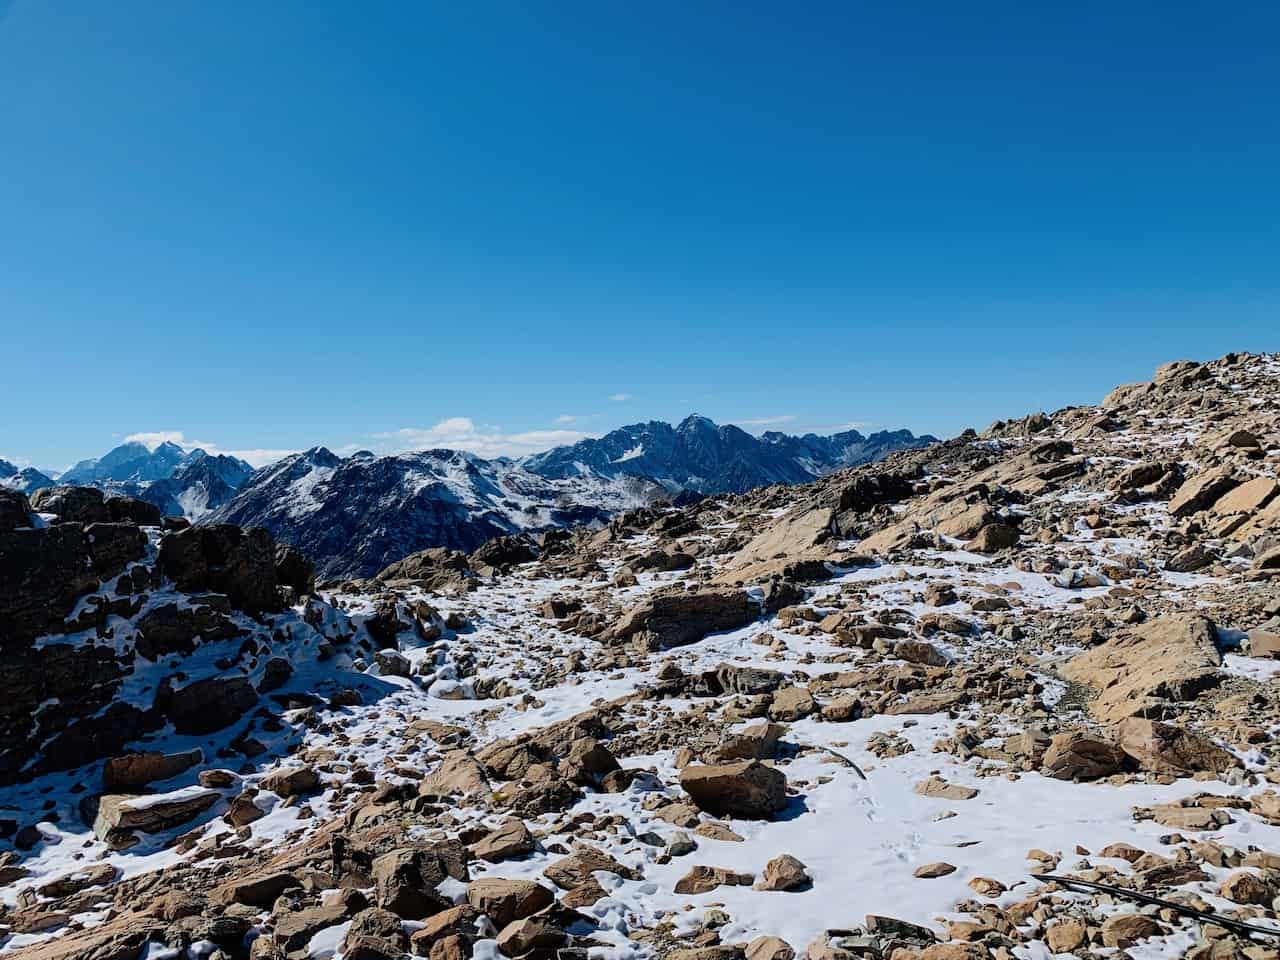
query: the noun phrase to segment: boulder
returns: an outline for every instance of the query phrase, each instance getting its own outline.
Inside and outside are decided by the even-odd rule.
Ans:
[[[1182,727],[1131,716],[1119,724],[1120,748],[1144,770],[1163,775],[1186,776],[1199,772],[1208,772],[1218,776],[1241,765],[1231,753],[1215,744],[1207,737]]]
[[[315,770],[307,765],[277,770],[263,777],[259,783],[260,787],[285,798],[300,796],[315,791],[320,785],[321,781]]]
[[[1176,518],[1184,518],[1210,507],[1229,491],[1240,484],[1227,468],[1200,472],[1187,479],[1175,492],[1168,506],[1170,515]]]
[[[178,733],[201,735],[216,731],[244,718],[257,704],[258,696],[246,676],[213,676],[177,690],[163,688],[156,700],[163,703],[162,711]]]
[[[795,686],[778,689],[774,694],[768,710],[768,715],[771,720],[785,722],[797,721],[815,712],[817,708],[816,702],[807,688]]]
[[[539,955],[550,955],[567,942],[569,936],[546,917],[527,917],[510,923],[500,930],[496,939],[499,951],[506,957],[535,957]]]
[[[973,552],[987,554],[1010,548],[1017,544],[1019,539],[1019,533],[1017,529],[1007,524],[1001,523],[988,523],[982,527],[974,537],[965,544],[964,549]]]
[[[1259,476],[1243,483],[1221,496],[1212,505],[1212,513],[1221,516],[1229,516],[1235,514],[1251,514],[1267,505],[1280,493],[1280,485],[1273,477]]]
[[[1043,756],[1043,772],[1045,776],[1062,780],[1092,780],[1112,775],[1121,771],[1125,760],[1125,753],[1115,741],[1086,731],[1079,730],[1060,733],[1052,738]]]
[[[79,486],[56,486],[38,490],[32,494],[30,500],[32,508],[39,513],[55,514],[58,522],[74,522],[86,524],[111,522],[113,518],[106,504],[103,492],[93,487]]]
[[[786,807],[786,777],[781,771],[754,760],[735,763],[687,766],[680,773],[680,784],[700,809],[718,816],[732,816],[747,819],[766,819]]]
[[[373,861],[370,874],[375,886],[378,906],[409,920],[421,920],[451,906],[435,889],[448,877],[464,882],[469,879],[464,850],[455,841],[445,841],[426,848],[408,847],[395,849],[379,856]]]
[[[98,811],[94,824],[95,835],[102,840],[107,840],[118,831],[136,830],[147,833],[155,833],[187,822],[210,808],[222,798],[218,791],[199,787],[190,787],[165,794],[139,796],[111,794],[103,795],[99,800]]]
[[[467,796],[486,800],[491,797],[492,791],[483,767],[479,761],[467,751],[459,750],[447,753],[439,765],[419,782],[419,794],[426,796]]]
[[[208,526],[198,526],[168,534],[162,539],[158,561],[159,571],[174,582],[178,589],[187,592],[215,592],[225,594],[235,608],[254,613],[277,611],[284,607],[279,595],[276,568],[276,544],[268,532],[260,528],[244,529],[227,523]]]
[[[127,754],[111,758],[104,763],[103,778],[103,789],[109,793],[135,792],[153,782],[170,779],[202,762],[205,756],[199,748],[186,752],[170,754],[154,751]]]
[[[829,508],[820,507],[795,511],[778,519],[744,546],[734,557],[729,567],[742,567],[762,561],[805,555],[830,538],[833,530],[833,511]]]
[[[581,844],[569,855],[554,862],[544,869],[543,875],[561,889],[572,890],[593,879],[593,873],[597,871],[612,873],[627,879],[635,880],[640,879],[640,873],[623,865],[612,857],[597,848]]]
[[[1124,948],[1132,946],[1138,941],[1161,934],[1160,925],[1152,918],[1142,914],[1127,913],[1111,915],[1102,923],[1101,934],[1103,944],[1108,947]]]
[[[269,909],[279,896],[288,890],[300,887],[301,883],[293,874],[286,871],[273,871],[251,875],[227,882],[215,890],[212,898],[221,903],[237,903]]]
[[[736,629],[751,623],[759,615],[759,607],[744,590],[705,590],[693,593],[667,594],[651,597],[629,611],[607,632],[606,639],[615,643],[630,642],[649,651],[685,645],[699,641],[709,633]]]
[[[523,821],[517,820],[509,820],[497,827],[470,848],[476,858],[492,863],[523,856],[534,851],[535,845],[533,838]]]
[[[36,521],[27,498],[22,492],[0,486],[0,532],[6,532],[22,527],[32,527]]]
[[[277,585],[292,588],[297,598],[315,594],[315,568],[301,551],[290,545],[278,544],[275,549],[274,563]]]
[[[1068,662],[1062,672],[1067,679],[1096,688],[1098,695],[1090,705],[1091,713],[1104,722],[1118,721],[1130,716],[1158,715],[1167,704],[1188,701],[1219,683],[1221,656],[1216,644],[1216,630],[1212,622],[1199,614],[1172,614],[1154,619],[1132,630],[1117,634],[1105,643],[1078,655]]]
[[[555,902],[555,895],[550,889],[532,880],[509,879],[493,877],[474,880],[467,886],[466,894],[468,904],[479,913],[487,915],[499,929],[517,920],[532,916]]]
[[[781,854],[767,862],[762,878],[754,884],[754,889],[765,891],[790,891],[802,889],[811,886],[812,880],[804,863],[789,854]]]
[[[938,776],[931,776],[916,785],[913,791],[918,795],[930,798],[950,800],[954,801],[972,799],[980,793],[979,789],[959,784],[951,783]]]
[[[745,960],[795,960],[795,950],[785,941],[775,936],[762,936],[756,938],[747,944],[745,952]]]
[[[157,527],[161,525],[162,517],[160,509],[153,504],[139,498],[124,496],[109,497],[105,503],[111,521],[132,523],[141,526]]]
[[[710,892],[721,886],[750,886],[755,879],[751,874],[739,873],[723,868],[704,865],[696,865],[677,881],[673,889],[674,893],[681,895],[698,895]]]

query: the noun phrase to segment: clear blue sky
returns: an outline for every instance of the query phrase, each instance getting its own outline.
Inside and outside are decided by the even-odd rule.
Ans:
[[[773,421],[785,429],[829,428],[853,422],[946,434],[1031,410],[1096,400],[1113,383],[1144,378],[1161,360],[1280,348],[1280,58],[1280,5],[1269,3],[828,3],[725,2],[366,3],[0,0],[0,454],[55,468],[102,451],[127,434],[173,432],[229,450],[408,446],[451,437],[480,450],[516,449],[644,418],[676,419],[694,410],[722,421]]]

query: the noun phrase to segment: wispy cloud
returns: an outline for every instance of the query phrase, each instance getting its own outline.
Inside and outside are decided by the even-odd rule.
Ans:
[[[557,417],[554,422],[558,424],[568,424],[576,422],[581,418],[577,415],[571,415],[565,414]]]
[[[180,431],[155,431],[153,432],[141,432],[128,435],[123,439],[127,443],[140,443],[152,450],[166,442],[184,446],[188,445],[185,440],[184,433]],[[201,445],[193,443],[192,447]]]
[[[632,394],[621,392],[610,395],[608,398],[611,402],[625,402],[632,399]]]
[[[167,442],[176,444],[186,450],[200,448],[212,455],[228,455],[244,460],[256,468],[280,459],[298,451],[291,449],[263,448],[226,448],[215,442],[187,439],[183,431],[150,431],[130,434],[124,438],[125,442],[139,442],[153,450],[161,444]]]
[[[556,446],[572,444],[592,435],[581,431],[559,429],[506,433],[496,426],[476,424],[472,419],[465,417],[450,417],[428,428],[408,427],[394,431],[374,434],[384,452],[395,453],[436,448],[463,450],[487,458],[504,456],[515,457],[543,451]]]
[[[729,422],[742,426],[767,426],[784,424],[794,422],[797,418],[793,415],[776,415],[762,417],[737,419]]]

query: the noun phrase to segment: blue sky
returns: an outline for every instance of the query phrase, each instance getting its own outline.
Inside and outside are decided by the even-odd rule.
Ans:
[[[792,430],[898,426],[945,435],[1004,416],[1098,399],[1114,383],[1146,378],[1159,361],[1279,348],[1280,148],[1279,7],[1273,3],[579,3],[49,2],[0,1],[0,455],[53,468],[101,452],[126,435],[174,433],[230,451],[379,448],[452,443],[485,452],[516,452],[641,419],[677,419],[689,413]]]

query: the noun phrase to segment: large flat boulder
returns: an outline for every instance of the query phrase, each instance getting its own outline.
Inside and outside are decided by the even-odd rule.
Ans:
[[[743,567],[753,563],[810,554],[813,549],[830,537],[832,532],[833,510],[824,506],[787,514],[777,520],[755,537],[735,555],[730,566]]]
[[[629,611],[608,633],[608,639],[616,643],[629,642],[649,650],[665,649],[697,642],[710,633],[735,629],[751,623],[759,614],[758,605],[743,590],[717,589],[691,593],[659,595],[647,599]]]
[[[106,791],[113,793],[136,791],[153,782],[169,779],[204,761],[203,752],[198,748],[186,752],[167,754],[158,751],[136,752],[114,757],[106,761],[103,772],[103,784]]]
[[[1066,679],[1092,687],[1099,693],[1090,706],[1091,711],[1100,721],[1118,721],[1133,716],[1161,717],[1171,703],[1188,701],[1220,682],[1221,655],[1216,644],[1216,629],[1211,621],[1198,614],[1177,614],[1157,618],[1135,629],[1118,634],[1103,644],[1074,657],[1062,671]]]
[[[680,784],[700,809],[718,816],[734,816],[749,819],[766,819],[786,807],[786,777],[781,771],[754,760],[731,763],[686,766],[681,772]]]
[[[155,833],[187,822],[217,803],[222,796],[218,791],[201,787],[191,787],[165,794],[136,796],[132,795],[106,794],[101,797],[94,825],[95,835],[102,840],[110,840],[118,832],[135,830],[147,833]]]

